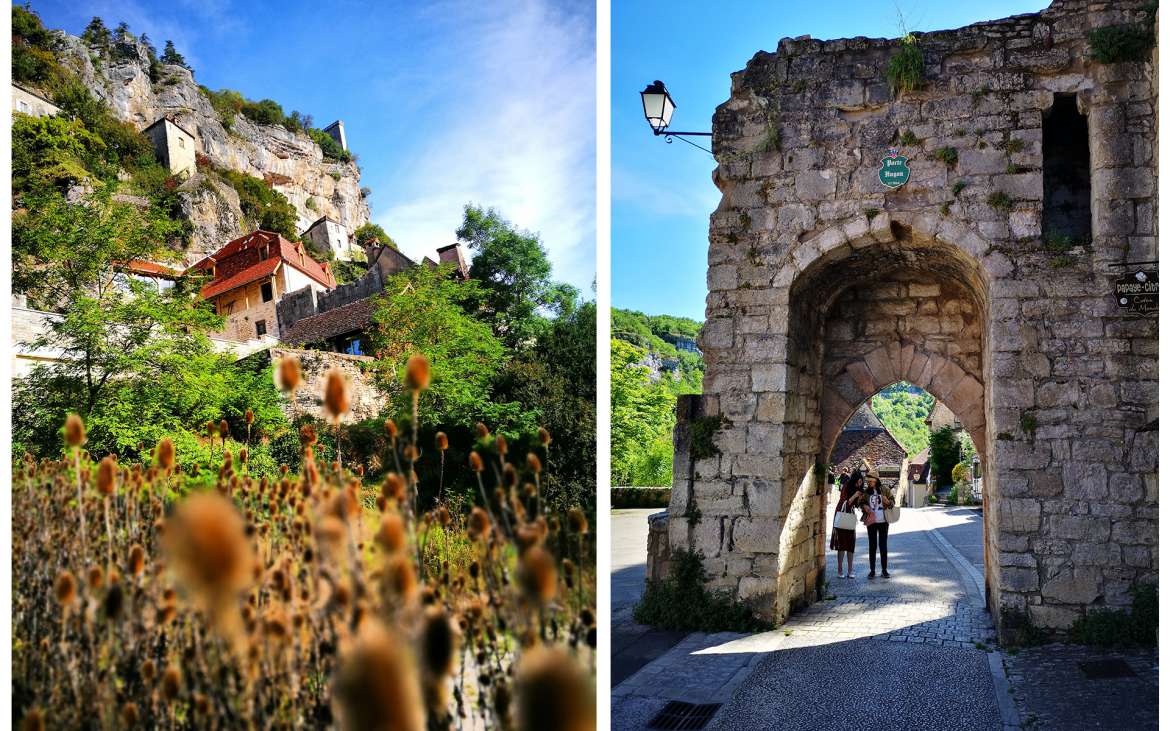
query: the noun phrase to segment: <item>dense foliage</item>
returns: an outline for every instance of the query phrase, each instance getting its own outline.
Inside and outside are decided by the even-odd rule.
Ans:
[[[241,172],[224,168],[216,168],[215,172],[235,189],[239,196],[241,212],[245,215],[245,224],[249,230],[257,228],[278,233],[291,241],[300,241],[297,211],[282,193],[269,186],[265,181]]]
[[[671,484],[675,395],[664,380],[651,381],[649,368],[640,364],[646,352],[622,340],[614,339],[611,343],[611,481],[614,486],[665,486]]]
[[[369,222],[355,229],[353,236],[353,240],[360,245],[369,245],[373,243],[381,244],[396,249],[398,248],[397,244],[381,226],[373,222]]]
[[[350,162],[356,158],[345,150],[329,135],[322,130],[314,127],[312,117],[296,111],[286,113],[281,105],[272,99],[250,100],[237,91],[229,89],[213,90],[205,86],[199,86],[200,91],[210,102],[225,129],[231,131],[237,115],[241,115],[259,125],[281,126],[292,132],[306,134],[317,143],[326,159],[342,162]]]
[[[701,393],[704,363],[700,354],[675,346],[681,343],[696,340],[701,323],[685,318],[666,315],[648,316],[638,311],[614,309],[612,313],[611,372],[611,478],[614,485],[647,486],[664,486],[672,484],[673,439],[676,397],[682,394]],[[650,368],[652,362],[659,368],[657,374]]]
[[[909,457],[913,457],[928,445],[929,429],[925,422],[936,402],[933,396],[907,383],[892,384],[872,398],[872,407],[876,415],[900,444],[906,449]]]
[[[936,478],[936,484],[940,487],[950,486],[953,480],[952,476],[955,465],[959,463],[961,458],[960,441],[952,427],[946,426],[930,434],[929,440],[930,452],[930,464],[931,474]]]

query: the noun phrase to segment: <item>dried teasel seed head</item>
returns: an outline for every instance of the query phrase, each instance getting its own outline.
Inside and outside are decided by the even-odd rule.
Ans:
[[[101,568],[97,566],[93,566],[88,569],[86,577],[87,586],[91,591],[95,591],[101,588],[104,580],[104,574]]]
[[[252,562],[251,547],[246,537],[244,520],[230,500],[215,493],[194,493],[183,500],[169,520],[164,540],[168,564],[174,566],[183,582],[189,586],[209,610],[214,611],[250,584]]]
[[[247,448],[244,447],[239,450],[239,461],[241,465],[247,465],[248,461],[249,453]]]
[[[496,446],[498,454],[502,456],[506,455],[508,451],[508,446],[507,441],[505,437],[501,435],[497,435],[496,442]]]
[[[222,439],[226,439],[230,434],[230,428],[229,424],[226,419],[221,419],[219,426],[219,434]]]
[[[547,448],[551,442],[551,436],[548,430],[541,426],[538,430],[538,436],[539,440],[543,446]]]
[[[139,722],[139,713],[137,705],[132,702],[127,702],[122,706],[121,715],[123,725],[128,728],[133,728]]]
[[[291,393],[299,387],[302,381],[300,360],[295,356],[287,356],[281,359],[275,371],[277,385],[280,390]]]
[[[174,701],[178,696],[181,690],[182,682],[182,676],[179,668],[175,665],[169,665],[165,671],[162,678],[163,694],[165,698],[168,702]]]
[[[473,508],[467,522],[467,533],[473,539],[477,539],[481,538],[487,534],[491,527],[491,521],[486,511],[482,508],[477,506]]]
[[[334,679],[333,692],[341,713],[341,728],[347,731],[362,729],[394,729],[398,731],[422,731],[425,725],[425,714],[413,658],[405,644],[375,620],[365,619],[358,628],[356,640],[342,656]]]
[[[398,435],[398,427],[393,418],[387,418],[384,423],[384,429],[387,435],[391,440],[395,440]]]
[[[391,472],[385,477],[382,487],[382,494],[387,500],[392,499],[400,501],[405,498],[405,483],[403,479],[399,474]]]
[[[140,673],[146,684],[152,683],[154,679],[156,671],[156,667],[154,661],[151,659],[147,659],[141,664]]]
[[[246,425],[250,425],[254,423],[255,416],[253,410],[249,408],[245,410],[244,418]]]
[[[75,413],[69,413],[66,419],[64,429],[65,440],[67,445],[71,447],[79,447],[86,442],[86,431],[85,426],[80,416]]]
[[[129,553],[128,562],[129,574],[136,576],[141,575],[144,569],[145,563],[145,550],[141,544],[134,544],[131,548]]]
[[[568,522],[570,531],[574,533],[583,535],[588,533],[589,530],[588,521],[583,510],[579,507],[572,507],[568,513]]]
[[[376,539],[381,546],[391,553],[396,553],[405,549],[407,542],[406,524],[401,517],[395,513],[390,513],[383,516]]]
[[[472,470],[478,473],[482,472],[484,468],[482,457],[478,453],[473,451],[469,456],[469,463]]]
[[[113,494],[118,471],[118,467],[116,459],[112,454],[103,459],[99,465],[96,485],[98,492],[105,496],[109,496]]]
[[[517,731],[584,731],[595,727],[595,703],[592,683],[587,673],[565,648],[536,645],[522,654],[516,670],[515,693]]]
[[[490,432],[484,423],[480,422],[476,422],[475,428],[477,439],[482,440],[486,439],[490,436]]]
[[[434,714],[442,714],[448,705],[448,678],[454,670],[456,652],[460,641],[460,633],[451,618],[441,607],[432,606],[425,612],[420,637],[420,654],[421,658],[424,696],[427,704]]]
[[[306,424],[301,427],[299,434],[301,445],[306,448],[316,444],[317,440],[317,437],[315,429],[312,424]]]
[[[436,447],[441,451],[447,450],[449,445],[449,441],[445,432],[440,431],[436,433],[435,437]]]
[[[555,563],[551,555],[544,549],[538,545],[534,545],[526,550],[522,556],[517,576],[520,585],[529,599],[535,603],[546,603],[555,597],[557,590],[557,576]]]
[[[422,355],[417,354],[410,356],[407,362],[404,383],[407,390],[412,391],[419,391],[427,389],[429,386],[431,376],[430,365],[429,361]]]
[[[173,470],[175,463],[175,448],[173,443],[169,437],[164,437],[158,444],[155,451],[156,461],[159,468],[165,471]]]
[[[528,467],[534,474],[540,474],[542,470],[542,463],[538,456],[533,453],[528,453],[527,458]]]
[[[207,433],[209,438],[213,438],[216,434],[218,430],[216,423],[214,421],[208,420],[206,427]]]
[[[348,378],[343,370],[338,367],[333,367],[326,375],[325,389],[323,396],[323,404],[326,412],[336,423],[342,416],[350,410],[350,387]]]
[[[38,707],[33,707],[27,713],[22,720],[20,726],[21,731],[45,731],[46,727],[45,713]]]
[[[59,604],[66,606],[72,605],[77,596],[77,584],[72,574],[63,570],[58,574],[54,583],[54,595]]]

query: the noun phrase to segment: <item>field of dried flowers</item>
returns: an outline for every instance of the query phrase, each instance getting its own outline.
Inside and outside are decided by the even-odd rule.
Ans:
[[[417,408],[409,431],[386,422],[394,468],[380,486],[363,486],[362,476],[314,459],[314,446],[334,435],[302,428],[303,463],[274,475],[250,474],[246,451],[222,454],[214,490],[187,489],[192,470],[176,464],[174,446],[165,438],[154,450],[152,463],[127,465],[85,453],[85,426],[71,415],[64,430],[68,451],[62,461],[23,460],[13,478],[13,717],[25,728],[129,728],[558,729],[575,730],[594,727],[595,615],[590,525],[580,508],[552,516],[541,499],[540,478],[553,438],[541,429],[544,453],[515,461],[506,441],[477,424],[480,440],[469,460],[479,482],[476,505],[419,505],[415,466],[421,458],[443,459],[446,438],[440,433],[432,446],[417,444]],[[340,431],[349,388],[340,373],[331,373],[321,401]],[[404,386],[416,396],[429,385],[429,363],[417,355],[408,362]],[[299,363],[288,358],[277,365],[278,386],[291,393],[301,386]]]

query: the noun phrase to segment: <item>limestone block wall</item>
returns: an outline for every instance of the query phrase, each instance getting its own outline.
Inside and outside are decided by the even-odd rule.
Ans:
[[[376,385],[372,374],[367,373],[366,368],[374,359],[367,356],[356,356],[332,352],[278,347],[271,347],[247,357],[259,367],[265,367],[271,363],[278,363],[281,358],[294,356],[300,359],[304,382],[292,401],[282,399],[282,407],[290,420],[308,413],[318,419],[326,419],[322,404],[327,372],[336,367],[341,369],[350,382],[350,411],[343,418],[341,422],[347,424],[378,417],[387,404],[386,396]]]
[[[700,342],[706,363],[704,397],[680,400],[668,542],[704,551],[712,584],[732,589],[762,615],[781,620],[802,603],[816,600],[823,555],[825,489],[815,475],[851,409],[873,391],[897,379],[915,382],[947,403],[977,438],[985,472],[988,601],[1000,625],[1027,619],[1060,630],[1092,606],[1124,606],[1135,583],[1157,581],[1157,319],[1126,315],[1111,297],[1117,264],[1156,258],[1156,69],[1148,62],[1102,64],[1091,57],[1090,28],[1146,21],[1141,1],[1060,0],[1038,13],[917,36],[926,69],[919,89],[892,93],[883,75],[899,41],[861,38],[831,41],[783,39],[775,52],[761,52],[732,77],[732,97],[714,113],[715,182],[723,197],[710,222],[707,317]],[[1091,228],[1081,240],[1045,240],[1045,163],[1045,123],[1058,103],[1062,113],[1082,114],[1087,128]],[[713,458],[691,459],[688,423],[714,414],[723,421]],[[890,145],[909,158],[910,182],[895,190],[884,189],[876,172]]]

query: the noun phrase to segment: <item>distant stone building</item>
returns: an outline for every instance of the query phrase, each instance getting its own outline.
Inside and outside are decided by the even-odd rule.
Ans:
[[[155,149],[156,157],[173,175],[186,176],[194,175],[196,168],[196,136],[168,117],[162,117],[143,130],[143,134],[150,138]]]
[[[906,450],[893,436],[872,410],[868,402],[861,405],[847,422],[836,440],[829,462],[830,474],[848,473],[866,466],[883,477],[899,474],[903,462],[907,456]]]
[[[322,216],[305,230],[302,234],[302,238],[307,239],[316,250],[325,254],[332,254],[336,259],[345,260],[350,260],[361,255],[362,251],[361,247],[351,243],[350,235],[344,226],[327,216]]]
[[[221,335],[230,339],[245,340],[276,334],[280,331],[277,303],[288,293],[307,288],[317,294],[336,287],[336,281],[327,263],[319,263],[309,255],[304,244],[290,242],[276,233],[258,230],[234,240],[190,268],[187,273],[198,272],[212,277],[201,289],[201,297],[213,302],[218,313],[227,319]]]
[[[14,83],[12,83],[12,111],[36,117],[53,116],[60,113],[61,109],[39,93]]]
[[[936,399],[933,407],[925,422],[931,433],[936,432],[945,427],[949,427],[957,431],[962,430],[962,425],[957,416],[941,401]]]
[[[291,293],[282,299],[277,308],[281,325],[281,341],[291,345],[356,355],[370,355],[371,349],[367,332],[373,321],[374,297],[385,290],[386,282],[392,276],[418,265],[395,248],[379,244],[365,249],[369,270],[358,280],[326,292],[319,292],[306,288]],[[455,276],[462,280],[467,279],[467,267],[457,244],[438,250],[440,262],[456,264]]]
[[[331,137],[340,145],[342,149],[348,151],[343,122],[338,120],[325,127],[323,131]]]

